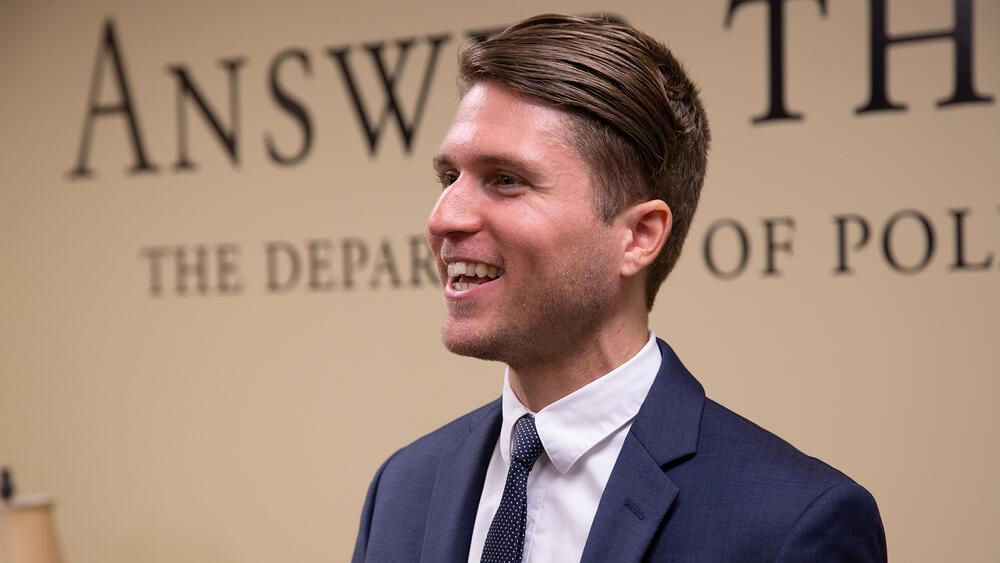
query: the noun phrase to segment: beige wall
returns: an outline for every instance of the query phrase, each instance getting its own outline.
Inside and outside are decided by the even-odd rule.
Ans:
[[[594,13],[609,6],[590,2],[466,3],[368,2],[364,7],[332,2],[86,2],[13,0],[0,5],[0,224],[4,232],[0,252],[0,463],[14,467],[22,490],[55,493],[64,555],[70,563],[340,561],[348,558],[365,489],[378,464],[396,448],[498,394],[503,366],[450,356],[439,344],[440,293],[420,271],[412,284],[411,247],[437,194],[428,162],[455,109],[455,51],[466,30],[497,27],[539,11]],[[715,138],[703,201],[680,266],[661,292],[652,327],[672,344],[713,397],[848,473],[873,491],[882,511],[894,561],[988,561],[1000,559],[996,366],[1000,311],[999,104],[934,105],[952,93],[954,44],[945,40],[890,47],[887,91],[907,112],[853,113],[869,96],[868,2],[830,0],[825,18],[814,1],[787,3],[786,88],[788,110],[804,113],[804,121],[750,122],[767,107],[766,7],[756,3],[737,8],[730,28],[724,26],[727,2],[673,1],[623,1],[614,12],[669,43],[702,86]],[[387,122],[375,157],[370,156],[330,47],[350,46],[348,58],[372,114],[386,102],[363,44],[385,40],[385,64],[396,64],[396,38],[417,37],[398,87],[404,114],[412,116],[429,49],[427,35],[447,34],[409,154],[393,121]],[[130,175],[135,156],[121,115],[96,118],[87,162],[92,178],[75,178],[94,67],[106,19],[112,17],[148,159],[159,171]],[[227,129],[230,124],[227,74],[217,61],[239,56],[239,166],[235,166],[195,105],[186,101],[189,154],[196,171],[173,170],[178,159],[177,82],[167,65],[183,65]],[[903,209],[919,213],[932,226],[936,248],[925,268],[909,275],[892,269],[881,247],[887,223]],[[974,2],[973,68],[977,92],[1000,97],[1000,4]],[[287,240],[306,258],[309,240],[319,240],[318,283],[333,282],[333,290],[309,290],[307,271],[294,289],[280,294],[267,289],[267,244]],[[278,80],[310,113],[314,144],[302,162],[281,167],[268,157],[267,137],[286,155],[299,150],[302,129],[270,96],[269,66],[290,47],[306,53],[311,74],[297,61],[285,62]],[[751,247],[746,271],[730,280],[712,275],[703,258],[703,244],[714,221],[732,219],[744,227]],[[163,290],[151,295],[151,262],[142,249],[183,246],[191,260],[200,244],[210,249],[208,291],[177,295],[172,258],[162,258]],[[889,0],[889,31],[894,34],[951,27],[953,2]],[[858,214],[870,224],[870,243],[848,257],[853,274],[837,274],[837,215]],[[888,229],[893,254],[904,267],[917,265],[926,249],[926,235],[912,213]],[[795,224],[775,223],[775,241],[792,240],[792,251],[774,254],[780,275],[766,276],[765,220],[786,217]],[[733,230],[717,231],[713,256],[724,270],[738,263]],[[345,288],[344,247],[366,246],[371,256]],[[988,267],[956,271],[956,222],[953,210],[963,210],[963,258]],[[238,247],[223,284],[236,294],[219,291],[216,250]],[[106,67],[97,104],[119,100],[117,81]],[[375,270],[384,240],[393,255],[401,287],[392,287],[392,269]]]

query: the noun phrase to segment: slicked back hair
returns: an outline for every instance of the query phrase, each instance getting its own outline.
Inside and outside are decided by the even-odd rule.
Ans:
[[[594,196],[598,215],[608,224],[621,211],[638,202],[661,199],[670,207],[673,217],[672,230],[661,252],[647,270],[645,303],[650,310],[659,288],[677,261],[697,205],[705,173],[710,135],[707,119],[695,85],[687,78],[683,68],[666,47],[648,35],[625,25],[598,18],[583,18],[549,14],[529,18],[484,41],[471,44],[460,53],[459,84],[463,94],[478,81],[494,81],[514,91],[537,98],[567,112],[570,141],[590,165],[598,187]]]

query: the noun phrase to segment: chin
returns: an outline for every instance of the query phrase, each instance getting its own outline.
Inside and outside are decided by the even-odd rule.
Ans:
[[[442,330],[442,341],[446,349],[455,354],[463,356],[474,357],[479,359],[495,361],[505,361],[504,356],[499,350],[496,336],[492,334],[472,334],[472,332],[446,323]]]

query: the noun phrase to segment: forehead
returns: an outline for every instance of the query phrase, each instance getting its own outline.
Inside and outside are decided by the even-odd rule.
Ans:
[[[529,164],[543,165],[552,159],[565,160],[579,157],[569,142],[570,134],[567,125],[567,113],[532,97],[517,93],[495,82],[478,82],[472,86],[461,100],[454,119],[435,158],[435,165],[444,162],[452,163],[472,159],[505,160],[517,159]]]

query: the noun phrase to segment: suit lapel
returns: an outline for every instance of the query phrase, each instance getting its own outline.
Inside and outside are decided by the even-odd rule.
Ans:
[[[695,452],[705,395],[702,387],[690,374],[667,344],[658,339],[662,360],[660,370],[629,431],[599,504],[582,557],[581,562],[624,561],[638,561],[646,551],[680,489],[663,473],[666,465],[681,461]]]
[[[477,511],[487,468],[499,433],[502,419],[500,402],[496,401],[480,420],[471,422],[470,433],[464,442],[456,444],[454,455],[442,460],[433,491],[428,512],[421,561],[437,563],[454,562],[466,562]]]
[[[621,453],[603,494],[580,562],[639,561],[679,490],[665,475],[662,470],[652,459],[633,435],[629,434],[626,438]]]

